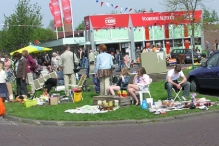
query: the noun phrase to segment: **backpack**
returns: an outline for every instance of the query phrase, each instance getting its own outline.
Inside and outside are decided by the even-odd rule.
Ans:
[[[6,111],[5,104],[4,106],[3,100],[0,96],[0,116],[1,116],[5,115]]]

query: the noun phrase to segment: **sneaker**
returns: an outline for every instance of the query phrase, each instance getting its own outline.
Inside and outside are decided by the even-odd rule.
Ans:
[[[168,100],[170,100],[170,101],[174,99],[172,97],[168,97],[167,101]]]
[[[183,96],[180,98],[185,101],[188,100]]]

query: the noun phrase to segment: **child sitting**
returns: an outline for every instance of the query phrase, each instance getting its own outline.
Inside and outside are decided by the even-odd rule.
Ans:
[[[64,77],[62,69],[59,67],[58,67],[56,72],[57,74],[57,84],[60,85],[64,85]]]
[[[127,68],[123,68],[121,71],[121,73],[120,77],[118,81],[115,85],[109,86],[107,89],[107,94],[115,95],[115,92],[113,91],[126,90],[130,79],[129,73]]]

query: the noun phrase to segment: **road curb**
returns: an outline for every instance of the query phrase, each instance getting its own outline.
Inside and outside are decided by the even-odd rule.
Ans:
[[[112,125],[131,124],[143,124],[155,122],[165,122],[175,120],[179,120],[189,118],[211,114],[219,113],[219,110],[211,110],[213,111],[208,110],[210,111],[205,111],[201,112],[193,113],[182,115],[168,117],[160,118],[149,119],[137,120],[129,120],[111,121],[53,121],[37,120],[27,119],[13,116],[5,115],[4,118],[10,121],[17,122],[19,122],[29,124],[49,126],[89,126],[96,125],[94,126],[108,125]]]

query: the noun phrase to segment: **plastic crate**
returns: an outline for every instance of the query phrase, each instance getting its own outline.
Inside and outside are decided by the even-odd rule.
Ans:
[[[26,107],[30,107],[38,105],[37,104],[37,100],[35,99],[32,100],[28,99],[24,99],[24,106]]]

